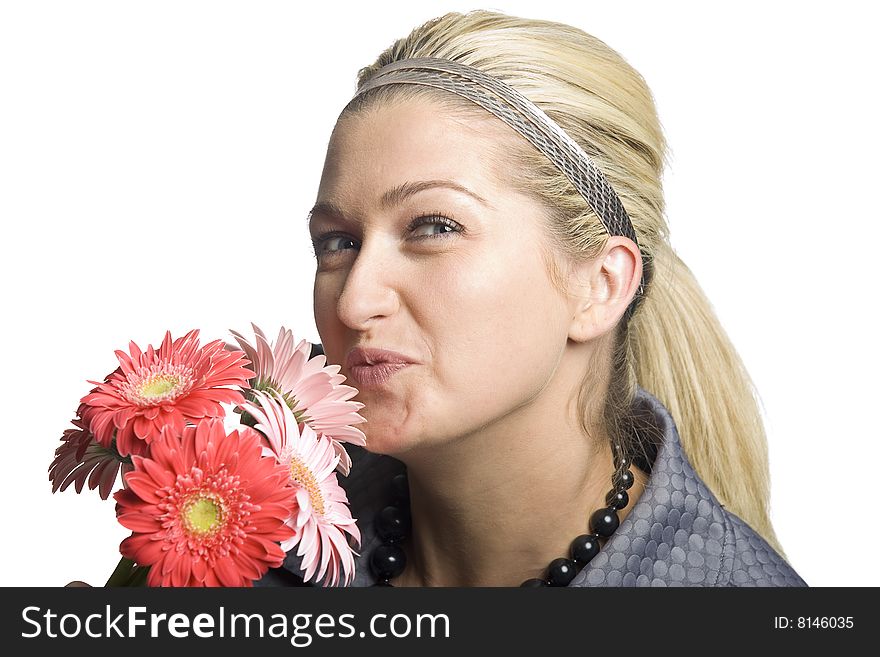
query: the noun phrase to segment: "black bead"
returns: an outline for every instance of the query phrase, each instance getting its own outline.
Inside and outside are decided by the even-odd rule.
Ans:
[[[634,480],[632,472],[628,469],[626,469],[615,473],[613,480],[614,487],[619,490],[627,490],[632,487]]]
[[[393,587],[393,585],[390,581],[386,579],[381,579],[383,580],[379,580],[372,586],[379,587]]]
[[[383,541],[390,543],[397,543],[403,541],[410,531],[410,518],[408,513],[394,506],[386,506],[377,515],[375,521],[375,527],[378,534]]]
[[[609,507],[597,510],[592,515],[590,519],[590,530],[595,534],[601,537],[607,537],[612,535],[616,531],[619,526],[619,520],[615,508]]]
[[[376,547],[373,551],[370,558],[370,568],[378,580],[389,580],[397,576],[403,572],[406,564],[406,559],[405,554],[399,546],[392,544],[383,544]]]
[[[591,561],[598,553],[600,549],[598,537],[595,535],[586,534],[576,537],[572,542],[570,548],[571,558],[575,561],[577,565],[582,567]]]
[[[565,558],[558,558],[551,562],[548,568],[548,582],[549,586],[568,586],[578,571],[573,561]]]
[[[605,500],[607,505],[618,510],[625,508],[629,501],[628,493],[624,490],[611,490],[607,495]]]
[[[407,476],[404,472],[393,477],[391,483],[392,493],[394,500],[402,506],[406,506],[409,501],[409,489]]]
[[[527,587],[525,588],[534,587],[544,587],[548,586],[547,581],[537,578],[532,578],[525,581],[521,583],[520,587]]]

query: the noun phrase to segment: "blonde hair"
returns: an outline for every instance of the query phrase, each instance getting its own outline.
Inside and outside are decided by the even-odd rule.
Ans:
[[[629,215],[639,241],[648,283],[645,297],[636,297],[636,313],[608,336],[604,359],[592,363],[579,392],[578,410],[582,427],[587,431],[594,405],[602,402],[601,412],[607,434],[632,454],[645,447],[630,440],[638,421],[631,412],[636,389],[640,385],[664,403],[675,420],[685,452],[693,467],[723,505],[744,520],[782,554],[769,518],[769,471],[766,438],[752,381],[694,276],[670,246],[661,179],[667,147],[651,92],[640,74],[603,41],[569,25],[481,10],[462,14],[452,12],[423,24],[385,50],[374,63],[358,72],[359,85],[392,61],[417,57],[445,58],[481,69],[520,91],[553,119],[593,158],[618,194]],[[511,140],[493,159],[505,161],[505,174],[515,187],[541,201],[547,209],[549,243],[568,258],[594,258],[601,252],[609,236],[600,221],[564,175],[527,142],[510,131]],[[465,112],[477,107],[446,92],[420,87],[395,85],[375,89],[362,95],[345,110],[353,113],[375,102],[426,95]],[[596,400],[595,376],[604,369],[609,381],[603,399]],[[557,285],[562,280],[554,258],[548,257],[548,270]]]

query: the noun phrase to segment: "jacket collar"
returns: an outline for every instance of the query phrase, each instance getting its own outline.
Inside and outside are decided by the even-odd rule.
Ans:
[[[634,402],[634,413],[649,418],[661,436],[645,489],[618,529],[589,564],[575,577],[570,586],[632,586],[719,585],[722,572],[729,572],[733,539],[723,507],[698,476],[685,456],[675,422],[663,404],[649,392],[639,387]]]

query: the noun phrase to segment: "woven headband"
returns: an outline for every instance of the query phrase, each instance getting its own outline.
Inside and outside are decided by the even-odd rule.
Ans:
[[[439,88],[468,99],[493,114],[525,138],[551,161],[571,182],[600,220],[609,234],[625,236],[638,245],[636,235],[628,215],[619,198],[602,172],[588,155],[562,128],[526,97],[502,81],[478,69],[449,60],[432,58],[413,58],[393,62],[386,65],[359,87],[352,101],[369,90],[391,84],[412,84]],[[644,294],[645,270],[636,296],[629,310],[634,310],[635,303]]]

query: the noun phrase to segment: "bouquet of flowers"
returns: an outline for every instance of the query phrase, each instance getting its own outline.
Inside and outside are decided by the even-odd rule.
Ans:
[[[174,340],[168,332],[158,348],[141,349],[132,341],[127,352],[115,351],[120,366],[81,399],[72,428],[65,430],[48,472],[54,492],[73,486],[79,494],[86,484],[106,500],[115,487],[116,519],[133,533],[120,544],[122,559],[106,585],[191,586],[250,586],[271,568],[282,565],[286,552],[296,549],[306,582],[322,580],[323,586],[351,583],[361,537],[336,474],[348,475],[352,462],[343,444],[365,445],[364,434],[352,425],[365,421],[357,412],[364,405],[351,400],[358,390],[344,384],[339,365],[327,365],[323,354],[310,359],[311,345],[305,339],[296,344],[292,332],[282,327],[273,345],[255,324],[253,342],[232,330],[238,349],[218,339],[200,347],[198,329]]]

